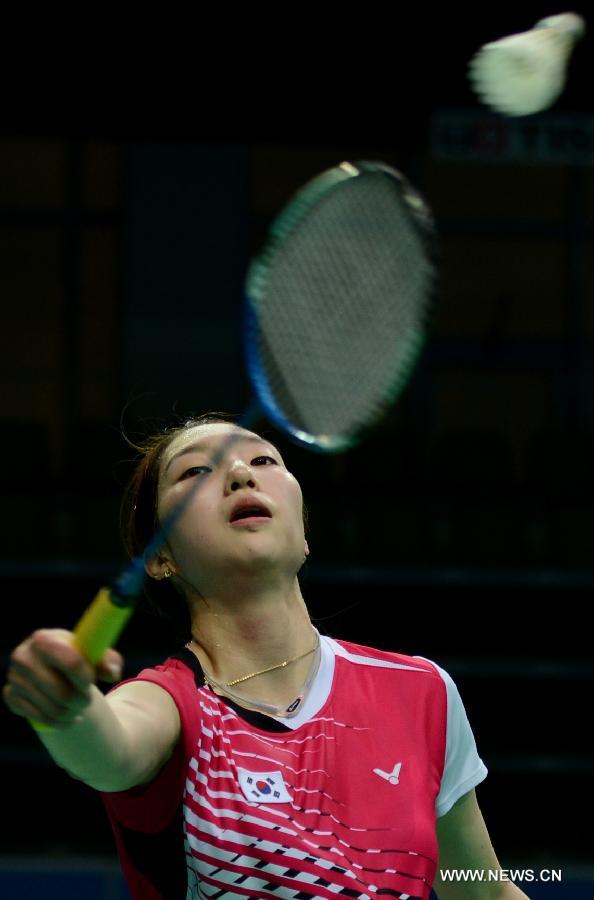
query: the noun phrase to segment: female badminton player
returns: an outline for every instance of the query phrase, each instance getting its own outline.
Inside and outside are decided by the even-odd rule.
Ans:
[[[487,875],[501,870],[475,796],[475,788],[486,776],[459,693],[449,675],[434,662],[331,638],[314,627],[300,590],[298,574],[309,552],[304,529],[302,492],[275,445],[219,416],[204,416],[164,432],[151,441],[134,474],[126,499],[128,548],[134,555],[147,546],[159,521],[201,480],[161,549],[145,562],[153,600],[185,617],[187,640],[176,655],[103,694],[93,683],[99,676],[118,680],[122,657],[110,649],[95,670],[74,647],[69,631],[37,630],[13,651],[4,698],[12,712],[50,727],[38,734],[58,765],[102,793],[131,895],[136,900],[177,900],[208,897],[369,898],[379,894],[401,899],[428,898],[433,885],[441,900],[527,897],[516,885]],[[448,881],[437,870],[484,870],[483,882]]]

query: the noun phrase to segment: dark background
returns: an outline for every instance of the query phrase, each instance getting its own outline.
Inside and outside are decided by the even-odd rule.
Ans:
[[[180,415],[214,409],[241,412],[249,392],[243,370],[240,333],[242,284],[249,258],[260,247],[272,218],[303,181],[343,159],[379,158],[404,170],[425,194],[436,216],[440,247],[441,291],[423,358],[399,404],[363,446],[342,457],[314,457],[277,439],[304,488],[310,515],[310,559],[303,574],[303,592],[319,628],[333,636],[434,659],[457,679],[489,776],[477,794],[502,864],[580,872],[591,861],[594,758],[591,733],[593,663],[588,625],[594,574],[591,551],[594,517],[592,370],[594,187],[591,162],[561,152],[556,160],[446,160],[430,127],[442,110],[466,110],[485,117],[466,81],[466,64],[478,46],[560,10],[528,4],[463,18],[457,10],[282,11],[276,19],[244,21],[234,12],[226,29],[166,22],[158,42],[139,25],[132,41],[104,34],[105,22],[85,26],[96,37],[61,50],[24,53],[19,41],[3,55],[5,102],[0,130],[0,200],[3,403],[0,413],[3,526],[0,571],[3,593],[2,666],[11,648],[36,626],[72,626],[89,599],[124,561],[118,540],[118,501],[135,453],[125,443]],[[111,836],[95,795],[52,767],[27,725],[1,711],[0,777],[5,810],[0,875],[33,853],[43,861],[113,856]],[[588,35],[572,58],[567,88],[551,112],[592,118],[592,41]],[[121,642],[130,674],[164,656],[174,644],[141,609]],[[27,897],[23,881],[13,882],[4,896]]]

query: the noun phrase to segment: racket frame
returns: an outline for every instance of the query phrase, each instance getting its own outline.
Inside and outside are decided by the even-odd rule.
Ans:
[[[425,342],[425,329],[420,328],[411,343],[406,364],[396,375],[374,417],[354,434],[349,435],[313,434],[297,426],[285,413],[274,394],[262,362],[260,347],[261,342],[258,311],[266,289],[268,271],[279,250],[317,204],[345,182],[366,174],[384,174],[395,184],[410,215],[410,219],[423,246],[428,263],[435,274],[435,226],[432,214],[425,200],[400,171],[382,162],[363,160],[354,162],[346,161],[318,175],[305,184],[271,224],[266,244],[259,257],[252,262],[247,272],[243,314],[244,348],[246,368],[255,394],[266,417],[295,443],[310,450],[325,454],[344,452],[361,443],[374,428],[378,418],[393,405],[409,382]],[[435,278],[433,278],[427,308],[431,308],[435,287]]]

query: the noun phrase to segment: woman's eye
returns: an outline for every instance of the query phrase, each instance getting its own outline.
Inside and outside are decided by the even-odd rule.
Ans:
[[[251,465],[262,465],[269,464],[278,465],[277,460],[269,456],[260,456],[252,459]]]
[[[192,466],[183,472],[179,479],[180,480],[184,480],[199,475],[207,473],[211,471],[210,467],[206,466]]]

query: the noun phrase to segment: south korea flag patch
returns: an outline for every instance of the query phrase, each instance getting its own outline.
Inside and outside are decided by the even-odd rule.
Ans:
[[[258,772],[252,772],[238,767],[239,782],[243,793],[249,801],[260,803],[284,803],[291,802],[292,798],[289,794],[285,785],[280,771]]]

